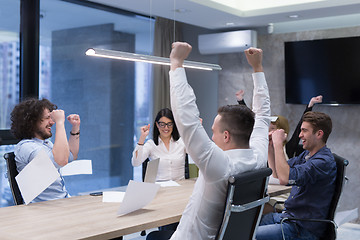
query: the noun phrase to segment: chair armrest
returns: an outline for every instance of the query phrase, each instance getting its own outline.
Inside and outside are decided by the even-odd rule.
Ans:
[[[241,205],[236,205],[232,204],[231,207],[231,211],[236,212],[241,212],[246,211],[248,210],[264,204],[269,201],[270,197],[268,195],[263,198]]]
[[[292,221],[290,220],[303,221],[319,222],[331,223],[334,224],[335,227],[337,228],[337,227],[336,223],[332,220],[324,219],[306,219],[296,218],[290,217],[286,217],[282,219],[281,222],[281,223],[287,220],[288,220]]]
[[[335,234],[335,240],[336,238],[336,234],[338,226],[337,225],[333,220],[323,219],[305,219],[289,217],[286,217],[282,219],[280,223],[281,225],[282,235],[284,240],[285,240],[285,237],[283,229],[283,222],[289,220],[289,221],[293,220],[300,221],[304,221],[317,222],[330,223],[334,226]]]

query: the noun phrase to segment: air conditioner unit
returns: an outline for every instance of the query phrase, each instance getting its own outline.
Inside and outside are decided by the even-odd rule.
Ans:
[[[228,53],[241,52],[250,47],[257,47],[257,32],[253,30],[241,30],[239,31],[235,31],[218,33],[210,34],[198,35],[198,42],[199,50],[201,54],[215,54]]]

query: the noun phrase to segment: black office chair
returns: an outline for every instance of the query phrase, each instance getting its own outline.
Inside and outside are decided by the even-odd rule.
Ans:
[[[235,239],[240,240],[252,240],[260,220],[264,204],[269,201],[269,197],[267,194],[267,190],[268,178],[273,171],[269,168],[265,168],[242,173],[229,177],[226,203],[222,222],[216,238],[218,240],[231,240]]]
[[[13,196],[14,203],[17,205],[20,205],[24,203],[22,196],[15,178],[18,174],[17,167],[16,169],[15,157],[14,152],[4,153],[4,159],[6,160],[7,168],[7,176],[12,194]]]
[[[335,191],[331,201],[328,215],[327,219],[309,219],[289,218],[291,217],[282,219],[281,224],[285,221],[290,220],[307,221],[328,223],[324,235],[319,240],[335,240],[337,236],[337,230],[338,226],[334,221],[335,212],[342,192],[344,184],[348,179],[345,175],[346,171],[346,167],[349,165],[349,161],[345,159],[334,153],[333,154],[336,162],[337,168],[337,174],[335,182]],[[285,240],[283,229],[282,230],[283,239]]]
[[[190,177],[189,169],[188,154],[186,154],[185,157],[185,171],[184,175],[185,179],[189,179]],[[142,179],[144,182],[147,166],[147,165],[149,161],[148,157],[142,164]]]

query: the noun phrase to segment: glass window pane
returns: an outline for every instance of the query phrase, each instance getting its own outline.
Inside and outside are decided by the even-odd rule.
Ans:
[[[10,129],[10,114],[13,108],[19,101],[19,65],[20,63],[19,58],[20,54],[19,43],[20,1],[6,0],[2,0],[0,3],[0,18],[7,21],[0,21],[0,85],[1,83],[0,92],[0,129]]]
[[[20,1],[6,0],[0,0],[0,18],[4,21],[0,21],[0,101],[0,129],[10,129],[10,114],[13,108],[19,102],[19,66],[20,62],[19,57],[20,52],[19,47],[19,34],[20,12]],[[5,146],[0,146],[0,207],[13,205],[12,195],[9,186],[7,178],[5,177],[6,171],[6,164],[3,157],[4,153],[13,151],[13,145],[7,145]]]
[[[152,41],[150,31],[154,21],[144,17],[124,15],[57,0],[41,1],[40,40],[40,97],[48,98],[67,114],[78,113],[81,118],[81,134],[79,159],[91,159],[93,166],[93,175],[80,175],[65,178],[67,188],[72,195],[90,191],[123,185],[127,184],[129,179],[133,179],[133,169],[131,165],[131,156],[134,144],[134,127],[145,120],[139,121],[135,118],[144,118],[149,115],[150,93],[148,86],[151,79],[149,74],[151,66],[147,64],[138,64],[131,62],[112,60],[86,56],[85,51],[92,47],[150,54],[152,46]],[[146,101],[137,101],[136,96],[147,97]],[[134,108],[143,110],[139,115],[135,114]],[[66,122],[67,134],[72,127]],[[135,88],[144,91],[137,94]]]

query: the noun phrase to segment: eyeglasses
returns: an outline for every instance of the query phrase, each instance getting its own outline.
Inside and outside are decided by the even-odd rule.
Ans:
[[[164,126],[168,126],[168,128],[172,128],[174,125],[174,123],[172,122],[164,123],[166,122],[158,122],[159,127],[164,128],[166,127]]]

